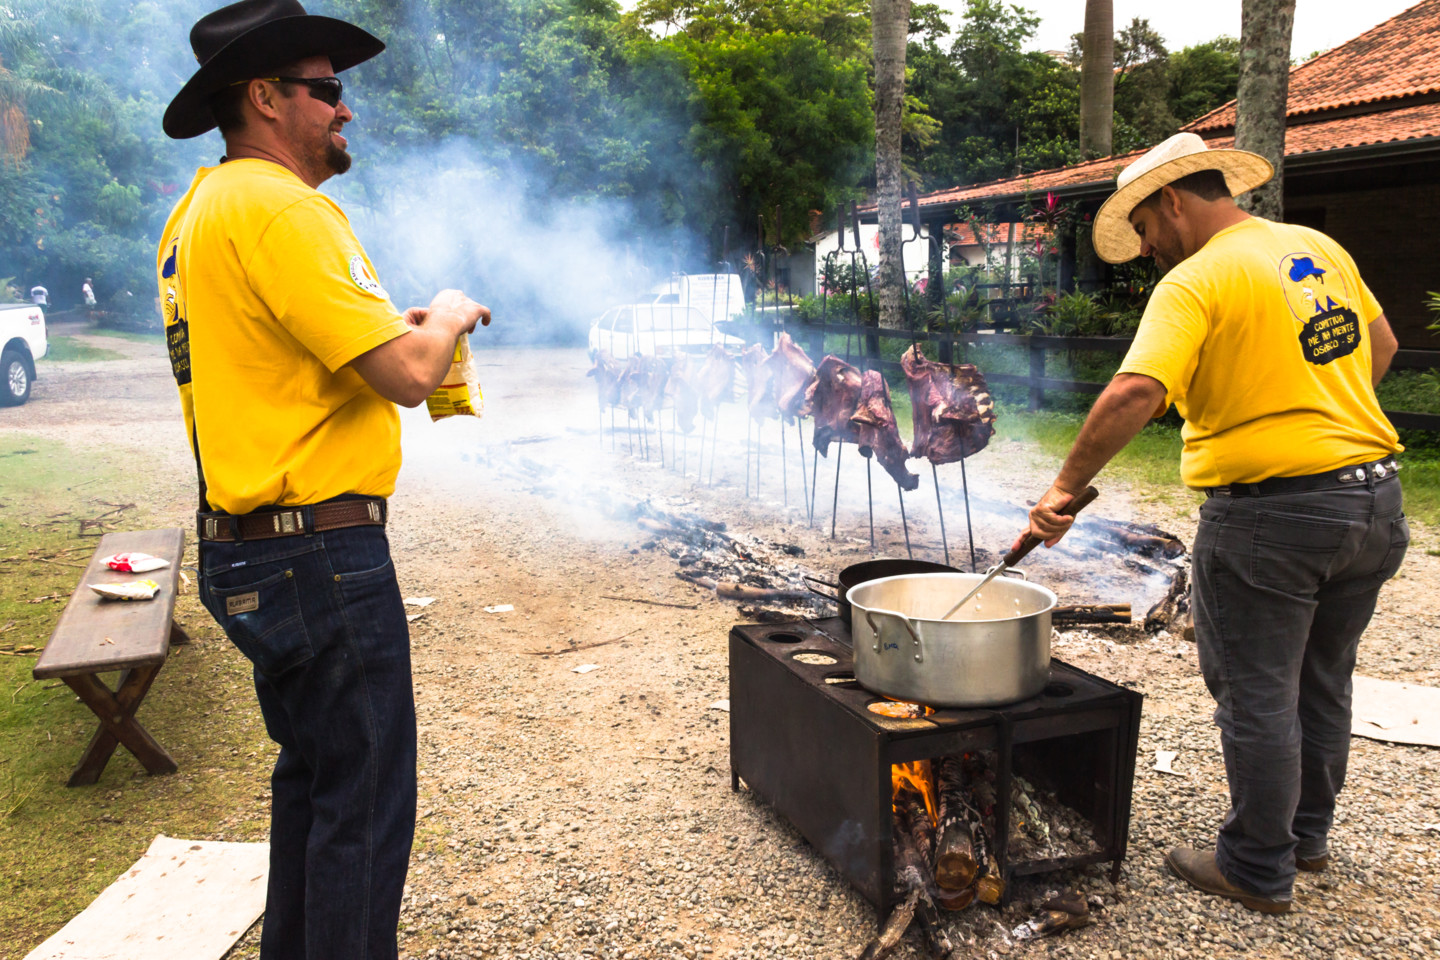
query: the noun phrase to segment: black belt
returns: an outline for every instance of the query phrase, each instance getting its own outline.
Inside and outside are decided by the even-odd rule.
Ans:
[[[201,540],[227,542],[257,540],[317,533],[357,526],[385,525],[388,506],[383,498],[351,498],[304,506],[256,510],[243,516],[210,511],[197,513],[198,534]]]
[[[1398,474],[1400,464],[1393,455],[1373,462],[1310,475],[1290,477],[1274,477],[1255,483],[1234,483],[1224,486],[1205,488],[1206,496],[1262,497],[1349,487],[1390,479]]]

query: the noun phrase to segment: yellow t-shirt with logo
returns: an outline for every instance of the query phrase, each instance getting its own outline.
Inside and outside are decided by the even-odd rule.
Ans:
[[[1184,419],[1181,476],[1188,486],[1198,488],[1284,476],[1301,476],[1371,461],[1403,449],[1391,424],[1382,412],[1371,383],[1371,347],[1367,326],[1383,312],[1346,251],[1326,235],[1308,228],[1251,217],[1216,234],[1203,248],[1171,270],[1155,287],[1134,340],[1118,372],[1150,375],[1168,391],[1157,417],[1173,402]]]
[[[267,505],[303,505],[345,494],[390,496],[401,463],[398,411],[347,364],[361,354],[409,331],[409,326],[376,279],[376,273],[339,206],[280,165],[259,159],[239,159],[199,171],[167,221],[156,263],[173,371],[180,389],[187,430],[198,449],[211,507],[239,515]]]

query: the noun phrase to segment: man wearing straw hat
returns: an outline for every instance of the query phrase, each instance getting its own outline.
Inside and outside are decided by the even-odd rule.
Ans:
[[[200,66],[167,108],[162,126],[172,139],[196,137],[218,126],[227,152],[219,165],[200,169],[168,219],[156,261],[168,346],[200,479],[200,599],[254,666],[254,684],[268,734],[281,746],[272,777],[271,853],[261,955],[265,959],[395,960],[399,911],[413,837],[416,800],[416,728],[407,623],[385,532],[388,496],[393,492],[401,458],[396,402],[414,407],[443,382],[460,335],[489,320],[489,310],[451,289],[424,308],[397,311],[338,205],[316,188],[351,165],[342,128],[353,119],[337,74],[382,52],[384,44],[362,29],[337,19],[308,15],[298,0],[242,0],[201,17],[189,35]]]
[[[1193,552],[1192,602],[1200,667],[1214,700],[1232,802],[1213,849],[1174,848],[1166,858],[1171,870],[1194,887],[1269,914],[1289,911],[1296,870],[1324,871],[1335,801],[1345,776],[1350,736],[1351,678],[1360,636],[1371,618],[1380,586],[1397,572],[1409,543],[1395,456],[1401,447],[1373,392],[1398,347],[1384,315],[1345,249],[1318,231],[1249,216],[1231,198],[1269,180],[1274,172],[1265,158],[1239,150],[1208,150],[1200,137],[1184,132],[1158,145],[1125,169],[1094,223],[1094,249],[1110,263],[1151,256],[1162,271],[1129,353],[1090,413],[1058,477],[1030,513],[1030,530],[1053,545],[1072,523],[1058,513],[1148,421],[1174,404],[1185,420],[1181,473],[1186,485],[1206,493]]]

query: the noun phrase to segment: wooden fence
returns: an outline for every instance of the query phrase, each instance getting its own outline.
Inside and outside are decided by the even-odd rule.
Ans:
[[[941,362],[952,362],[964,345],[1005,345],[1028,350],[1028,373],[1024,375],[983,372],[989,383],[1027,386],[1031,411],[1042,407],[1046,391],[1099,394],[1106,383],[1065,379],[1046,376],[1047,351],[1086,351],[1125,354],[1133,340],[1126,337],[1068,337],[975,331],[961,333],[883,329],[866,325],[763,321],[733,321],[731,331],[753,342],[785,331],[804,346],[813,360],[825,355],[825,336],[852,337],[857,348],[852,355],[860,366],[901,373],[901,363],[878,358],[880,339],[895,339],[933,344]],[[1396,428],[1440,431],[1440,414],[1386,410],[1386,414]],[[1399,350],[1391,366],[1396,369],[1440,369],[1440,350]]]

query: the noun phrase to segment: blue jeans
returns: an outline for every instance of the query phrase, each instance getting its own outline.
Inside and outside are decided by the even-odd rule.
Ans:
[[[1203,504],[1194,549],[1192,599],[1200,668],[1214,700],[1232,805],[1216,840],[1218,868],[1235,884],[1268,898],[1290,898],[1298,857],[1310,859],[1326,855],[1336,799],[1345,779],[1350,741],[1352,678],[1359,640],[1372,616],[1381,585],[1398,571],[1409,543],[1399,480],[1393,477],[1363,486],[1262,497],[1214,496]]]
[[[270,869],[261,951],[263,960],[394,960],[397,956],[397,925],[414,830],[416,802],[416,729],[407,622],[383,527],[366,525],[318,534],[234,543],[201,541],[201,600],[253,666],[256,691],[268,734],[281,748],[273,773]]]

